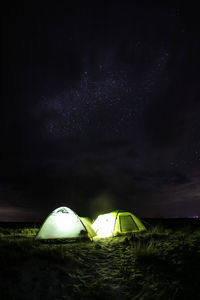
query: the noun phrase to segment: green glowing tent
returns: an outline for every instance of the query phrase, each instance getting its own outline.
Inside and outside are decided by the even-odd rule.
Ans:
[[[82,218],[78,216],[75,212],[70,209],[66,207],[60,207],[56,209],[47,217],[47,218],[44,222],[38,233],[36,237],[36,239],[51,239],[82,238],[84,237],[92,239],[96,234],[89,223],[86,218]]]
[[[97,235],[97,237],[103,238],[104,237],[108,237],[117,236],[122,234],[126,234],[132,232],[137,232],[146,230],[146,228],[142,223],[139,218],[136,217],[136,216],[129,212],[123,211],[115,211],[105,214],[99,215],[92,225],[92,227],[95,231]]]

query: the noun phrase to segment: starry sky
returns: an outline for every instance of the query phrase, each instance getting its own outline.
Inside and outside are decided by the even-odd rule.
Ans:
[[[117,209],[126,209],[142,217],[180,217],[200,215],[200,75],[200,31],[198,11],[182,1],[175,1],[171,4],[167,1],[107,1],[62,1],[48,2],[14,1],[2,13],[3,25],[2,62],[3,88],[1,94],[0,126],[1,134],[0,203],[0,221],[8,221],[41,220],[56,207],[68,206],[82,216],[94,217],[99,213]]]

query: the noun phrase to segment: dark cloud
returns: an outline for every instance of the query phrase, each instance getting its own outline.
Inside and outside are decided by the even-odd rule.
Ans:
[[[3,19],[4,28],[3,47],[3,68],[4,82],[2,108],[0,112],[1,152],[1,164],[0,177],[3,188],[2,195],[2,206],[8,211],[9,206],[14,209],[26,211],[39,209],[45,213],[59,205],[65,204],[86,215],[88,211],[95,214],[101,202],[105,204],[100,209],[126,208],[147,216],[187,215],[187,209],[191,214],[197,210],[198,187],[196,183],[199,177],[198,170],[200,161],[199,108],[200,91],[198,82],[200,61],[199,56],[200,47],[198,22],[194,10],[188,11],[184,5],[163,3],[119,3],[115,1],[103,2],[57,3],[53,5],[44,2],[31,6],[23,1],[5,12]]]

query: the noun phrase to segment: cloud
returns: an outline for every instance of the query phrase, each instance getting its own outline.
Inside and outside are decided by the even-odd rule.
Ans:
[[[41,214],[37,211],[33,211],[33,209],[27,209],[19,207],[13,206],[1,206],[0,209],[0,222],[28,222],[39,221],[41,216],[40,216]]]

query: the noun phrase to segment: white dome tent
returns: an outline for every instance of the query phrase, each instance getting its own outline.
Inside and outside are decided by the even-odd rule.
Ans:
[[[84,218],[80,218],[75,212],[70,209],[66,207],[60,207],[56,209],[46,218],[46,219],[40,229],[36,237],[36,239],[44,240],[49,239],[49,240],[53,239],[82,238],[84,237],[92,239],[96,234],[88,222],[85,221]]]

